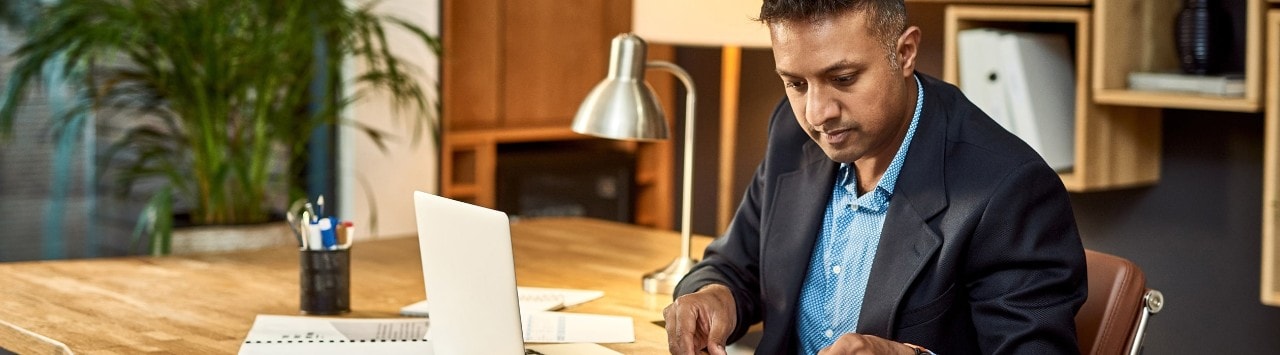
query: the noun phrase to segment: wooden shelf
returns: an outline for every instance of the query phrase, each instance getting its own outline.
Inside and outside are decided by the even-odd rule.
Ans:
[[[1244,112],[1257,112],[1260,108],[1259,103],[1242,98],[1227,98],[1193,94],[1171,93],[1122,89],[1094,89],[1095,102],[1106,104],[1139,106],[1148,107],[1201,110]]]
[[[1260,300],[1263,304],[1280,307],[1280,180],[1280,114],[1280,59],[1280,10],[1268,10],[1266,17],[1267,51],[1266,58],[1267,73],[1266,78],[1266,104],[1269,108],[1265,113],[1264,155],[1262,243]]]
[[[964,29],[982,27],[1064,33],[1071,37],[1075,53],[1076,102],[1074,164],[1072,171],[1059,174],[1067,189],[1074,192],[1096,191],[1152,184],[1159,180],[1160,160],[1160,111],[1152,109],[1131,107],[1099,106],[1089,100],[1089,78],[1091,38],[1091,16],[1088,8],[1060,7],[951,5],[947,7],[944,52],[944,80],[959,85],[957,33]]]
[[[1243,97],[1219,97],[1132,90],[1127,89],[1127,76],[1132,71],[1178,71],[1178,66],[1173,31],[1176,17],[1182,6],[1162,1],[1138,0],[1096,0],[1094,6],[1095,26],[1093,30],[1096,41],[1093,54],[1094,67],[1093,76],[1094,101],[1101,104],[1245,112],[1259,112],[1262,108],[1262,18],[1265,5],[1262,0],[1244,0],[1245,40],[1243,71],[1246,89]]]

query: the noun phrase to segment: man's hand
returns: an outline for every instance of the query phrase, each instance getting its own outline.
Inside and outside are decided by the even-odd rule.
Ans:
[[[668,338],[669,350],[672,354],[699,354],[700,350],[705,349],[712,355],[726,355],[724,346],[728,337],[735,327],[737,322],[736,305],[730,290],[724,285],[713,284],[704,287],[695,292],[679,297],[663,311]]]
[[[846,333],[839,338],[830,346],[820,351],[818,355],[834,355],[839,354],[862,355],[889,355],[896,354],[911,355],[915,354],[915,350],[911,347],[905,344],[892,341],[881,338],[875,336],[852,333]]]

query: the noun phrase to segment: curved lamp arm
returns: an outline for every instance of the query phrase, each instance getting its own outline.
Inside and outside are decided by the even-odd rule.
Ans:
[[[668,265],[662,269],[645,275],[642,281],[642,285],[645,291],[651,293],[672,293],[676,285],[691,269],[696,262],[691,256],[691,221],[694,147],[696,100],[696,91],[691,76],[684,70],[675,64],[665,61],[648,61],[645,67],[668,71],[679,79],[685,87],[686,97],[684,154],[682,181],[681,223],[681,248],[680,255]]]

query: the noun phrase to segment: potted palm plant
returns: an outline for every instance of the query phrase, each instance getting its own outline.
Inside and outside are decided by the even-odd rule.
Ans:
[[[292,1],[266,0],[61,0],[48,6],[40,5],[34,22],[27,26],[27,40],[14,53],[17,63],[0,98],[0,135],[10,135],[16,107],[24,92],[48,70],[60,70],[75,81],[77,100],[63,113],[53,117],[53,127],[69,127],[86,121],[109,119],[128,122],[126,129],[112,144],[100,161],[123,193],[138,185],[156,185],[139,224],[153,227],[152,253],[167,254],[173,206],[187,206],[193,225],[263,223],[283,210],[281,202],[302,195],[295,182],[313,131],[327,125],[352,124],[380,143],[387,133],[341,119],[340,111],[374,89],[387,92],[416,141],[424,130],[438,137],[435,105],[419,82],[420,71],[391,53],[385,34],[392,25],[406,30],[435,52],[440,50],[439,40],[417,26],[396,17],[375,13],[370,5],[352,8],[340,0]],[[345,60],[352,59],[361,70],[344,75]]]

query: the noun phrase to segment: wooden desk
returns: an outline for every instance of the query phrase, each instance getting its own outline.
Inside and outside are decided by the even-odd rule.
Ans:
[[[171,257],[145,257],[12,263],[0,264],[0,347],[21,353],[56,353],[60,349],[47,339],[62,342],[74,353],[236,353],[257,314],[299,315],[298,250],[285,248],[244,253]],[[512,227],[518,285],[529,286],[593,289],[606,291],[604,297],[566,311],[633,316],[637,342],[606,345],[625,354],[667,353],[665,330],[650,322],[661,319],[661,309],[670,303],[670,295],[647,295],[640,289],[640,276],[669,262],[678,252],[678,234],[597,220],[559,218],[517,221]],[[352,249],[352,312],[345,317],[397,317],[399,308],[425,297],[416,237],[358,242]],[[698,257],[710,238],[698,237],[693,246]]]

